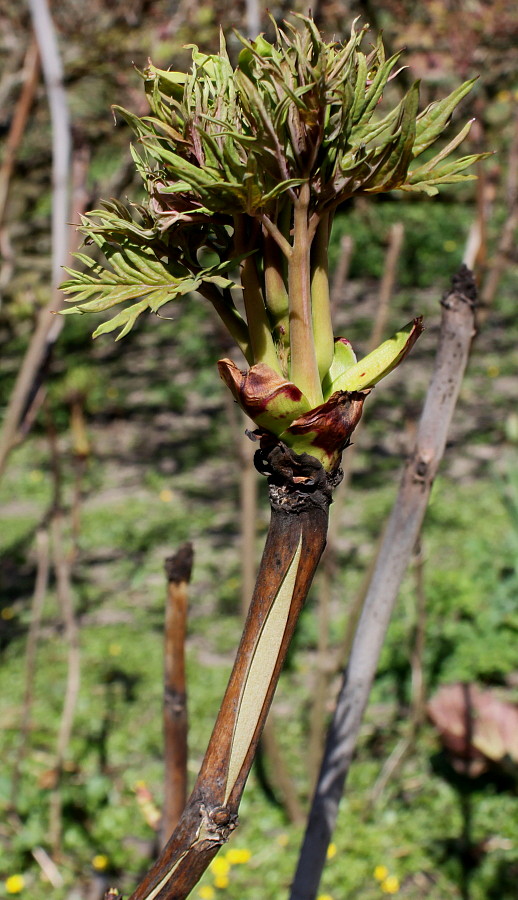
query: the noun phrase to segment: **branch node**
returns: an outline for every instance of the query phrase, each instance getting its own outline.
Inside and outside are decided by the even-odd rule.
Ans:
[[[204,804],[200,804],[200,814],[202,819],[199,831],[199,838],[221,845],[227,842],[231,834],[238,825],[238,816],[225,806],[217,806],[209,809]]]
[[[164,565],[167,579],[169,583],[179,583],[184,582],[188,583],[190,581],[193,562],[193,546],[191,542],[187,542],[178,549],[177,553],[170,557],[166,558]]]
[[[329,474],[317,459],[308,453],[297,454],[285,444],[265,431],[261,436],[261,447],[255,454],[254,463],[259,473],[268,476],[270,502],[273,508],[281,509],[291,514],[297,514],[310,507],[318,507],[327,509],[332,501],[332,493],[343,477],[343,470],[339,468]]]

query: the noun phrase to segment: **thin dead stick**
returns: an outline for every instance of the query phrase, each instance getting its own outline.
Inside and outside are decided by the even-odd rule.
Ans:
[[[390,227],[388,244],[385,259],[383,273],[380,286],[373,328],[369,339],[368,352],[370,352],[380,344],[387,322],[390,303],[396,279],[397,268],[403,245],[404,235],[404,225],[400,222],[396,222]]]
[[[246,35],[253,40],[261,31],[261,5],[260,0],[246,0],[245,5],[246,14],[245,18],[246,26]]]
[[[58,736],[55,766],[55,782],[50,800],[49,821],[49,839],[54,858],[59,855],[61,844],[62,818],[62,801],[61,786],[64,764],[70,741],[75,712],[80,686],[80,662],[79,631],[74,609],[71,582],[70,563],[63,544],[63,524],[61,511],[57,510],[53,515],[51,521],[52,558],[56,577],[56,586],[59,604],[65,627],[65,637],[68,645],[67,678],[64,701]]]
[[[193,560],[193,545],[189,542],[181,546],[175,555],[166,559],[165,568],[168,584],[165,624],[164,687],[164,740],[165,772],[164,801],[161,828],[161,847],[165,845],[177,824],[184,809],[187,797],[188,726],[185,664],[185,648],[188,607],[188,586],[191,576]]]
[[[290,895],[290,900],[314,900],[317,891],[345,782],[356,746],[361,723],[390,619],[404,574],[420,531],[432,485],[445,447],[448,430],[465,370],[474,333],[474,312],[476,289],[471,272],[463,267],[453,280],[451,292],[444,298],[439,343],[433,374],[419,425],[415,448],[405,468],[397,498],[386,528],[344,676],[333,720],[328,735],[325,754]]]
[[[318,664],[310,721],[309,754],[309,772],[310,784],[314,787],[321,761],[324,739],[325,701],[332,670],[329,665],[328,640],[329,619],[328,614],[333,576],[337,524],[340,520],[344,501],[351,478],[356,444],[352,443],[344,459],[343,466],[344,478],[336,492],[329,530],[327,547],[321,564],[318,597],[319,633]],[[395,284],[398,262],[403,247],[404,225],[398,222],[391,226],[373,327],[369,339],[367,352],[371,352],[380,342],[386,325],[390,303]],[[335,297],[342,291],[352,251],[352,240],[346,235],[342,240],[342,252],[335,275],[336,284],[332,287]],[[351,606],[346,638],[344,643],[347,655],[349,651],[357,621],[360,614],[368,584],[367,581],[361,588]],[[361,422],[356,430],[356,441],[361,427]]]
[[[32,856],[40,867],[45,877],[52,886],[57,889],[62,887],[64,883],[64,879],[53,861],[42,847],[33,847],[31,851]]]
[[[52,265],[51,294],[49,302],[39,313],[36,328],[21,365],[8,405],[0,438],[0,477],[4,470],[9,454],[16,443],[19,426],[25,412],[31,401],[31,396],[37,376],[60,332],[63,324],[63,318],[52,313],[62,307],[63,299],[57,289],[62,277],[62,267],[67,258],[69,238],[67,219],[69,212],[69,188],[71,145],[71,133],[66,95],[63,83],[63,70],[53,23],[46,0],[28,0],[50,106],[52,133]]]
[[[11,787],[11,805],[15,806],[20,779],[21,768],[27,752],[30,732],[35,670],[36,670],[36,652],[45,597],[48,585],[49,573],[49,538],[48,529],[44,527],[39,527],[36,534],[36,555],[37,565],[34,591],[32,599],[30,623],[27,640],[25,670],[25,683],[19,747]]]
[[[38,84],[40,68],[38,47],[35,38],[32,38],[27,50],[24,62],[24,71],[22,88],[4,147],[2,162],[0,168],[0,228],[3,227],[11,178],[17,151],[23,137],[26,125]]]
[[[402,223],[394,223],[389,232],[389,239],[385,255],[383,273],[379,290],[374,321],[367,347],[368,354],[377,347],[381,340],[388,316],[390,304],[396,280],[397,268],[403,245],[404,233],[404,227]],[[339,489],[336,500],[339,504],[343,503],[343,499],[350,483],[355,453],[355,444],[353,444],[344,459],[344,477]],[[356,442],[358,437],[357,431]]]
[[[486,278],[480,292],[481,309],[479,313],[479,320],[484,321],[487,316],[488,307],[492,304],[497,291],[500,280],[506,268],[509,264],[510,254],[513,246],[515,233],[518,226],[518,111],[514,123],[514,131],[508,158],[508,168],[505,195],[507,207],[507,216],[501,231],[495,255]]]
[[[425,587],[425,558],[421,539],[416,546],[415,571],[416,617],[413,645],[411,655],[411,694],[412,698],[411,713],[411,720],[415,733],[419,728],[425,719],[425,709],[426,687],[424,676],[423,656],[425,648],[427,613],[427,601]]]
[[[415,554],[415,574],[416,616],[413,645],[411,652],[411,704],[407,732],[398,743],[384,764],[370,794],[366,812],[371,810],[378,802],[386,787],[414,746],[425,715],[425,688],[423,670],[423,658],[426,628],[426,596],[424,588],[424,557],[420,539]]]
[[[314,788],[321,762],[325,730],[327,693],[329,684],[329,634],[331,595],[333,579],[333,570],[335,566],[334,543],[330,538],[333,529],[330,525],[328,542],[321,566],[318,581],[317,620],[318,634],[315,678],[312,692],[309,725],[308,752],[308,776],[311,792]]]

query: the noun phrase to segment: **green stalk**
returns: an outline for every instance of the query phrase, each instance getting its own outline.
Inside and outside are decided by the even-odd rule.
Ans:
[[[241,278],[245,308],[251,347],[253,363],[265,363],[277,373],[282,374],[281,366],[277,355],[262,291],[254,255],[243,260],[241,267]],[[259,229],[256,222],[256,234],[250,240],[246,239],[246,226],[247,220],[244,215],[235,216],[235,227],[234,241],[238,256],[253,249],[253,238],[259,241]]]
[[[329,212],[321,218],[317,227],[311,250],[311,295],[312,319],[316,357],[321,382],[329,370],[334,357],[334,340],[330,301],[329,280],[328,251],[331,221]]]
[[[267,306],[273,326],[273,334],[277,347],[277,352],[284,372],[287,376],[288,368],[289,344],[289,298],[285,283],[283,270],[284,262],[280,249],[271,235],[267,233],[264,236],[264,277],[266,301]]]
[[[293,248],[288,263],[290,342],[290,379],[305,394],[313,408],[323,403],[323,396],[315,349],[311,305],[310,262],[311,238],[310,240],[308,217],[310,194],[309,181],[301,186],[299,196],[294,206],[294,233]]]

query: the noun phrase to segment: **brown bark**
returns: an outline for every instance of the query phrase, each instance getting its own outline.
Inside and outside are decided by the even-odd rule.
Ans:
[[[255,588],[236,660],[200,773],[179,824],[158,860],[131,896],[131,900],[180,900],[187,897],[215,855],[237,825],[238,807],[293,632],[325,544],[332,490],[340,478],[339,472],[328,476],[318,461],[306,454],[295,455],[282,444],[277,444],[271,449],[258,450],[257,462],[261,472],[269,475],[271,514],[270,526]]]
[[[164,845],[178,823],[187,798],[187,748],[188,730],[185,661],[185,646],[187,621],[188,585],[191,575],[193,559],[193,548],[191,543],[185,543],[176,554],[165,561],[165,567],[168,584],[165,625],[164,692],[164,741],[165,769],[164,802],[161,827],[161,844]]]

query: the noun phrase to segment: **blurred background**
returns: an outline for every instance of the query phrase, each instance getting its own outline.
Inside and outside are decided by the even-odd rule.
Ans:
[[[231,352],[207,303],[196,295],[140,322],[123,342],[90,338],[98,317],[48,317],[62,302],[55,287],[80,240],[70,224],[103,198],[140,199],[140,186],[129,155],[130,131],[112,118],[111,103],[144,115],[148,109],[139,72],[150,57],[156,66],[181,69],[190,63],[189,43],[215,53],[221,25],[234,61],[241,45],[231,29],[272,36],[265,4],[256,0],[94,0],[51,4],[59,67],[49,74],[33,33],[38,3],[0,1],[0,342],[1,476],[0,487],[0,897],[18,894],[36,899],[97,900],[113,882],[129,893],[156,850],[163,791],[162,697],[165,560],[189,539],[194,547],[187,644],[190,781],[198,770],[232,663],[251,576],[268,522],[265,487],[253,473],[243,423],[216,375],[215,360]],[[322,885],[321,900],[372,899],[388,894],[409,898],[496,900],[515,899],[518,880],[517,766],[518,762],[518,482],[517,441],[518,13],[512,0],[346,2],[314,0],[311,11],[327,38],[346,39],[356,16],[383,34],[387,53],[406,47],[394,93],[420,78],[422,108],[476,74],[480,79],[455,119],[477,118],[463,152],[496,151],[478,166],[478,182],[443,189],[438,198],[394,194],[351,203],[336,219],[332,243],[333,295],[338,329],[360,353],[418,313],[425,316],[426,331],[403,366],[375,391],[346,464],[346,485],[334,505],[330,548],[299,627],[272,711],[271,726],[242,803],[242,823],[226,856],[205,875],[193,897],[235,900],[278,900],[288,890],[325,732],[368,574],[415,430],[433,363],[443,296],[466,254],[475,269],[480,295],[477,338],[422,535],[390,629]],[[466,724],[464,686],[468,684],[485,738],[477,743]],[[307,6],[292,2],[268,5],[276,21]]]

